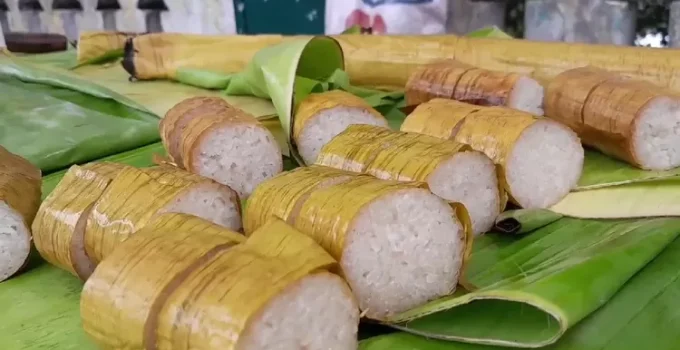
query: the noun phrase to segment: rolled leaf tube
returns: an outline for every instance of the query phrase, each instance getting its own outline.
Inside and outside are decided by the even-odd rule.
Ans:
[[[450,59],[425,65],[413,73],[406,84],[406,99],[408,105],[417,105],[428,101],[434,98],[446,98],[477,105],[488,106],[505,106],[537,115],[543,115],[542,105],[543,101],[544,89],[536,80],[516,73],[499,72],[475,67],[455,60]]]
[[[506,193],[500,188],[495,166],[487,156],[480,152],[471,150],[469,146],[454,141],[441,139],[421,134],[392,131],[385,128],[368,125],[351,125],[343,132],[327,143],[321,151],[316,164],[344,170],[364,173],[386,180],[426,182],[433,193],[450,202],[461,202],[470,214],[473,232],[477,234],[485,232],[493,226],[495,218],[503,209],[505,202],[501,198]]]
[[[178,68],[185,67],[190,67],[226,73],[235,73],[243,70],[257,52],[262,49],[281,42],[285,39],[279,35],[262,35],[248,36],[244,35],[214,36],[170,33],[154,33],[138,36],[132,40],[125,53],[124,67],[130,75],[141,80],[174,78]],[[220,48],[229,48],[230,54],[226,56]]]
[[[347,92],[339,90],[334,90],[327,92],[311,95],[301,102],[295,114],[293,129],[293,135],[298,151],[306,164],[311,164],[315,162],[321,148],[334,137],[353,124],[364,124],[388,127],[387,120],[378,112],[369,105],[362,99]]]
[[[284,173],[262,184],[254,193],[246,207],[245,218],[249,229],[256,229],[264,224],[266,219],[273,216],[284,219],[301,232],[311,237],[340,262],[343,274],[358,300],[361,310],[370,318],[386,320],[391,316],[454,291],[471,241],[466,238],[465,226],[456,214],[450,205],[427,190],[425,183],[387,181],[364,175],[359,175],[319,166],[311,166]],[[315,172],[317,179],[313,181]]]
[[[127,166],[121,164],[104,162],[88,164],[83,166],[73,165],[67,172],[54,190],[42,203],[34,221],[32,227],[36,249],[45,260],[83,279],[93,269],[85,253],[83,240],[84,240],[85,223],[91,207],[103,193],[117,173]]]
[[[23,158],[8,151],[0,145],[0,282],[5,280],[15,274],[25,265],[30,252],[31,232],[30,228],[40,204],[41,190],[41,173],[39,169]]]
[[[124,49],[126,41],[131,38],[134,38],[138,34],[121,32],[93,31],[86,31],[81,33],[78,40],[77,53],[77,63],[84,63],[115,53],[121,57],[123,56]]]
[[[187,220],[185,216],[174,216],[164,224],[150,224],[125,243],[103,262],[85,286],[81,300],[81,314],[85,331],[103,348],[117,348],[174,349],[202,348],[237,349],[242,350],[275,348],[298,349],[327,349],[330,342],[338,349],[357,349],[358,307],[347,285],[337,276],[326,271],[337,263],[313,241],[279,220],[270,221],[244,243],[237,233],[197,230],[178,225],[177,219]],[[135,296],[122,302],[118,296],[122,293]]]
[[[233,190],[208,179],[187,173],[177,169],[144,170],[128,167],[119,172],[99,199],[93,205],[87,219],[84,242],[87,255],[95,266],[100,262],[120,244],[144,226],[157,215],[166,212],[191,214],[231,229],[236,229],[241,226],[239,201]],[[174,174],[167,174],[172,171],[178,172]]]
[[[176,165],[193,173],[213,179],[234,189],[242,199],[246,199],[259,183],[282,171],[282,158],[281,151],[276,140],[269,130],[260,123],[251,115],[230,105],[219,97],[195,97],[182,101],[169,110],[159,126],[163,143],[171,159]]]
[[[577,135],[572,130],[557,122],[543,118],[537,118],[527,113],[503,107],[492,107],[474,106],[451,100],[435,99],[416,108],[406,119],[401,128],[402,131],[416,132],[453,140],[469,145],[475,150],[483,152],[499,166],[502,174],[503,186],[513,202],[526,209],[548,208],[567,195],[571,189],[575,188],[583,168],[584,150]]]
[[[556,77],[548,87],[545,100],[547,116],[565,124],[575,130],[585,144],[640,168],[651,170],[664,170],[680,166],[680,94],[645,81],[633,79],[592,67],[583,67],[564,72]]]

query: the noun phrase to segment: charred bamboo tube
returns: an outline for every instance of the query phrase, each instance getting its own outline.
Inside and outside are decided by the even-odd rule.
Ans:
[[[28,259],[31,243],[31,224],[39,207],[41,194],[41,171],[25,159],[12,153],[0,146],[0,282],[10,278],[24,266]]]
[[[347,285],[337,276],[328,272],[338,264],[312,240],[279,220],[270,221],[243,243],[243,237],[233,232],[196,230],[188,222],[200,219],[174,214],[163,214],[123,244],[101,264],[85,286],[81,299],[81,314],[85,331],[103,348],[125,347],[142,349],[175,349],[206,348],[253,350],[274,348],[319,350],[328,348],[330,342],[338,349],[356,349],[359,315],[357,306]],[[121,303],[120,294],[135,296]]]
[[[502,198],[506,193],[499,187],[499,182],[494,164],[487,156],[480,152],[472,150],[469,146],[453,141],[441,139],[421,134],[392,131],[385,128],[368,125],[351,125],[343,132],[327,143],[321,151],[316,164],[354,172],[365,173],[386,180],[426,182],[433,193],[450,202],[458,202],[463,204],[470,215],[473,233],[478,234],[488,231],[493,225],[496,217],[503,209],[505,202]]]
[[[311,95],[300,103],[295,115],[293,130],[293,137],[299,153],[306,164],[313,164],[316,160],[319,152],[325,144],[352,124],[358,124],[377,125],[387,128],[388,124],[385,118],[362,99],[349,93],[339,90],[334,90],[327,92]]]
[[[515,73],[506,73],[493,71],[475,67],[455,60],[444,60],[424,65],[413,73],[406,84],[406,99],[408,105],[417,105],[428,101],[434,98],[446,98],[477,105],[488,106],[504,106],[537,115],[543,115],[543,100],[544,90],[540,83],[529,77]]]
[[[545,100],[547,116],[572,128],[580,137],[583,143],[640,168],[652,170],[664,170],[680,166],[680,94],[645,81],[633,79],[592,67],[583,67],[564,72],[556,77],[549,85]]]
[[[343,273],[367,318],[386,320],[401,312],[454,291],[471,243],[471,237],[467,236],[469,221],[464,207],[458,206],[456,212],[450,205],[427,190],[425,183],[387,181],[320,166],[310,166],[284,173],[260,185],[256,190],[246,206],[245,219],[246,235],[252,234],[271,217],[281,217],[301,232],[311,237],[339,261]]]
[[[172,161],[179,167],[226,185],[234,189],[242,199],[246,199],[259,183],[282,171],[282,158],[281,151],[276,140],[269,130],[249,114],[230,105],[219,97],[195,97],[182,101],[169,110],[159,126],[163,143]]]
[[[469,145],[475,150],[483,152],[501,168],[503,186],[513,202],[524,208],[546,208],[556,203],[576,186],[582,172],[584,151],[579,139],[573,131],[561,124],[544,118],[536,118],[530,114],[503,107],[489,107],[475,106],[451,100],[435,99],[416,108],[406,119],[401,127],[401,131],[416,132],[451,140]]]

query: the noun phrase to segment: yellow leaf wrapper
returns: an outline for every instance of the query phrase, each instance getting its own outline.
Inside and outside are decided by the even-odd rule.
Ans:
[[[300,135],[307,121],[322,111],[339,107],[352,107],[362,109],[379,119],[386,119],[381,114],[374,109],[364,100],[350,93],[340,90],[334,90],[310,95],[301,102],[296,111],[293,126],[293,136],[296,140]]]
[[[424,65],[413,73],[406,84],[406,99],[407,105],[417,105],[435,98],[447,98],[476,105],[489,106],[504,106],[508,101],[512,90],[521,75],[514,73],[497,72],[472,66],[455,60],[450,59]]]
[[[85,331],[103,348],[187,349],[192,348],[234,349],[243,333],[265,305],[285,289],[307,275],[333,268],[336,263],[326,252],[310,239],[279,220],[270,221],[244,243],[238,234],[227,231],[197,229],[201,219],[175,214],[166,214],[157,218],[161,224],[150,224],[121,246],[102,263],[85,286],[81,300],[81,313]],[[118,299],[124,293],[135,298]]]
[[[41,193],[41,171],[25,159],[8,151],[4,147],[0,146],[0,200],[5,202],[8,206],[19,213],[23,218],[28,228],[33,221],[39,206]]]
[[[87,219],[85,234],[85,245],[87,254],[94,265],[98,264],[122,242],[138,230],[143,227],[156,215],[165,211],[170,204],[194,185],[202,182],[213,183],[213,181],[166,166],[158,169],[148,169],[142,170],[130,167],[123,169],[109,185],[98,201],[94,203]],[[235,196],[231,199],[236,200]]]
[[[2,236],[2,258],[0,262],[0,282],[10,277],[20,270],[26,263],[30,252],[31,232],[30,228],[40,204],[41,190],[41,171],[25,159],[12,153],[0,146],[0,213]]]
[[[503,107],[489,107],[475,106],[452,100],[436,99],[417,107],[407,118],[401,128],[402,131],[422,133],[437,137],[450,139],[469,145],[474,149],[483,152],[499,166],[501,174],[499,178],[505,190],[512,200],[512,195],[505,176],[508,156],[524,130],[539,120],[531,114]]]
[[[556,77],[548,86],[545,99],[546,116],[565,124],[574,130],[585,144],[641,168],[646,168],[643,160],[639,159],[635,151],[636,146],[634,136],[637,130],[641,127],[640,117],[645,110],[652,107],[650,102],[658,98],[666,98],[674,101],[676,106],[680,106],[680,94],[645,81],[633,79],[593,67],[583,67],[564,72]]]
[[[77,53],[77,63],[83,63],[101,57],[113,51],[120,51],[121,53],[125,46],[126,41],[131,38],[133,38],[138,35],[134,33],[99,31],[86,31],[81,33],[78,40]]]
[[[32,227],[34,235],[35,246],[42,257],[49,262],[79,277],[83,278],[91,268],[89,261],[84,252],[84,224],[92,204],[96,202],[103,193],[117,173],[127,166],[114,163],[92,163],[81,166],[73,165],[66,173],[55,189],[50,194],[41,205]]]
[[[178,68],[185,67],[190,67],[228,73],[235,73],[244,69],[258,50],[283,42],[284,38],[280,35],[262,35],[248,36],[242,35],[220,36],[213,36],[171,33],[154,33],[139,36],[133,39],[133,51],[129,53],[130,66],[132,75],[139,79],[161,79],[174,78]],[[228,48],[229,54],[225,55],[224,48]]]

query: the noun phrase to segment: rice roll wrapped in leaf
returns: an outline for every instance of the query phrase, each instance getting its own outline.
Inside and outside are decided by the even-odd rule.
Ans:
[[[577,184],[583,168],[584,150],[577,135],[569,128],[557,122],[543,118],[537,118],[527,113],[504,107],[493,107],[475,106],[452,100],[434,99],[416,108],[406,119],[401,127],[402,131],[415,132],[452,140],[469,145],[475,150],[483,152],[501,168],[503,185],[513,202],[524,208],[530,209],[550,207],[569,193]]]
[[[453,59],[449,59],[424,65],[414,72],[410,77],[406,85],[406,99],[408,105],[417,105],[428,101],[434,98],[446,98],[477,105],[488,106],[504,106],[537,115],[543,115],[543,105],[544,90],[540,83],[530,77],[515,73],[493,71],[469,65]]]
[[[194,97],[182,101],[169,110],[159,126],[163,143],[172,161],[181,168],[214,180],[235,190],[243,200],[247,198],[255,187],[261,182],[282,171],[282,154],[277,142],[271,132],[251,115],[230,105],[220,97]]]
[[[425,183],[388,181],[319,166],[310,166],[283,173],[259,186],[247,204],[244,218],[247,236],[252,234],[271,217],[278,217],[285,220],[301,232],[311,237],[339,261],[343,273],[366,316],[375,319],[385,320],[404,311],[455,291],[472,240],[467,235],[469,221],[462,205],[460,213],[447,203],[427,190]]]
[[[480,152],[472,150],[469,146],[450,140],[445,140],[422,134],[393,131],[385,128],[368,125],[352,125],[325,145],[318,158],[316,164],[354,172],[365,173],[386,180],[426,182],[433,193],[450,202],[461,202],[466,208],[470,216],[473,232],[477,235],[487,231],[494,225],[494,221],[505,205],[503,198],[505,192],[500,188],[495,165],[487,156]]]
[[[293,139],[300,155],[306,164],[314,164],[322,147],[334,137],[345,130],[349,126],[355,124],[364,124],[388,127],[387,120],[378,112],[369,105],[362,99],[347,92],[339,90],[334,90],[311,95],[300,103],[295,114],[293,128]]]
[[[242,236],[228,230],[216,231],[195,230],[193,226],[203,220],[181,214],[163,214],[125,242],[101,264],[86,284],[81,299],[81,314],[85,331],[101,348],[176,349],[204,348],[249,350],[272,349],[327,349],[330,343],[337,349],[356,349],[359,314],[357,306],[346,283],[338,276],[328,272],[338,263],[312,240],[279,220],[271,220],[245,242]],[[120,300],[121,293],[135,297]]]
[[[191,214],[232,230],[241,228],[240,209],[240,202],[234,191],[227,186],[221,185],[211,180],[171,167],[156,169],[139,169],[128,167],[118,173],[98,200],[93,205],[86,220],[85,241],[86,252],[94,267],[100,262],[120,244],[144,226],[157,215],[164,213],[180,213]]]
[[[650,170],[665,170],[680,166],[680,94],[647,81],[633,79],[593,67],[583,67],[566,71],[555,78],[548,86],[545,99],[546,115],[572,128],[580,137],[583,143],[640,168]]]
[[[20,270],[26,263],[30,252],[31,242],[31,225],[40,204],[41,190],[41,170],[25,159],[8,151],[0,145],[0,282],[10,278]]]

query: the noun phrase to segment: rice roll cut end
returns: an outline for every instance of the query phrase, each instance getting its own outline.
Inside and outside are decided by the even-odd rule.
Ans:
[[[487,156],[480,152],[472,150],[469,146],[453,141],[416,133],[406,133],[369,125],[352,125],[325,145],[315,164],[351,171],[368,174],[384,180],[411,181],[425,181],[433,193],[449,202],[458,202],[463,204],[469,213],[474,234],[481,234],[492,227],[496,217],[505,205],[495,166]]]
[[[420,106],[409,115],[402,126],[402,131],[420,132],[434,136],[449,138],[468,145],[473,149],[484,153],[500,167],[503,185],[513,202],[524,208],[547,208],[556,203],[576,186],[583,168],[584,150],[577,135],[569,128],[557,122],[543,118],[537,118],[527,113],[503,107],[492,107],[474,106],[451,100],[434,100]]]
[[[364,124],[388,127],[388,123],[385,118],[362,99],[349,93],[339,90],[334,90],[328,92],[313,94],[302,101],[296,111],[293,124],[293,139],[300,155],[306,164],[313,164],[323,146],[349,126],[355,124]]]
[[[253,198],[263,197],[268,199],[258,201],[259,205],[248,204],[246,208],[246,222],[252,217],[263,218],[259,211],[270,213],[275,212],[301,232],[311,237],[340,262],[342,272],[366,317],[385,321],[402,312],[452,292],[456,287],[467,250],[468,239],[465,228],[450,205],[426,189],[426,184],[418,182],[401,182],[380,180],[370,176],[356,174],[328,186],[312,185],[296,197],[295,203],[286,203],[281,199],[288,198],[289,189],[315,171],[320,176],[329,172],[337,179],[341,178],[337,170],[319,166],[314,166],[284,173],[271,180],[273,186],[262,186],[253,194]]]
[[[604,153],[646,170],[666,170],[680,166],[680,94],[646,81],[634,79],[594,67],[582,67],[563,72],[553,79],[548,87],[545,100],[546,116],[567,125],[577,132],[584,144],[597,149]]]
[[[163,143],[172,161],[179,167],[194,173],[214,180],[235,190],[242,199],[246,199],[258,184],[282,171],[282,155],[278,144],[271,132],[251,115],[232,106],[219,97],[193,97],[179,103],[169,110],[159,126]]]
[[[32,235],[30,228],[40,204],[41,190],[41,171],[27,160],[8,151],[0,145],[0,282],[10,278],[22,269],[26,263],[30,252]]]
[[[448,59],[421,66],[410,76],[406,86],[406,99],[408,105],[418,105],[435,98],[445,98],[482,106],[504,106],[536,115],[543,115],[543,107],[544,89],[539,82],[527,76],[514,73],[499,72],[480,68],[452,59]]]

